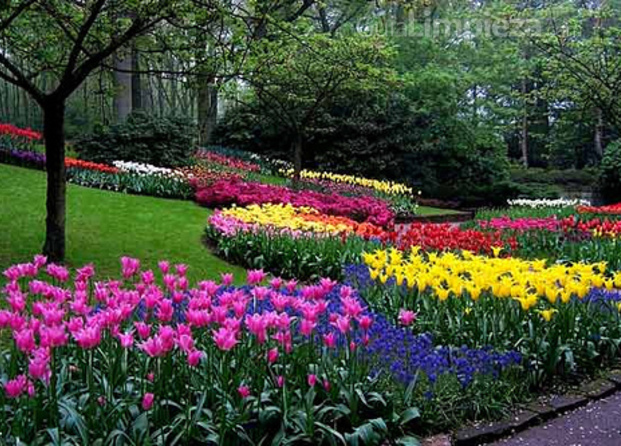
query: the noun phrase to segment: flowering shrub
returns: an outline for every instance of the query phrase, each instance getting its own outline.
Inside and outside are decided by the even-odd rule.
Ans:
[[[542,208],[558,208],[582,206],[590,206],[589,200],[581,199],[574,199],[561,198],[557,199],[519,199],[507,200],[507,205],[515,207]]]
[[[610,289],[621,287],[621,272],[607,273],[605,262],[594,264],[577,263],[569,265],[556,264],[547,266],[545,260],[526,261],[514,258],[492,258],[473,255],[466,251],[459,255],[451,253],[422,255],[416,248],[409,254],[392,249],[374,251],[363,256],[368,276],[356,282],[367,301],[377,310],[396,317],[399,309],[406,308],[417,313],[416,329],[433,333],[441,344],[462,345],[477,348],[490,344],[495,348],[506,350],[517,350],[524,355],[531,367],[531,381],[536,384],[560,374],[575,373],[591,373],[601,365],[618,357],[617,343],[621,340],[621,328],[618,308],[612,305],[609,311],[603,312],[586,297],[591,289],[603,287]],[[604,333],[607,338],[594,338],[592,333]]]
[[[247,206],[252,204],[277,203],[288,203],[298,207],[311,207],[325,214],[331,215],[344,216],[360,221],[365,221],[380,226],[386,226],[391,224],[394,216],[384,201],[372,198],[345,197],[335,194],[325,194],[307,190],[295,191],[287,187],[250,182],[230,178],[215,182],[209,187],[198,186],[196,193],[196,199],[199,204],[212,207],[222,207],[232,205]]]

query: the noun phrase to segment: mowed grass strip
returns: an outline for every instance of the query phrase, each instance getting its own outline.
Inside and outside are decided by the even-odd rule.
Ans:
[[[99,279],[120,277],[120,257],[125,255],[140,258],[146,268],[156,268],[158,260],[168,260],[175,263],[184,263],[189,266],[188,277],[192,280],[215,279],[223,272],[233,272],[239,281],[244,278],[244,270],[230,265],[210,253],[203,244],[201,240],[210,211],[190,201],[171,200],[105,191],[67,184],[67,265],[78,267],[88,263],[94,263]],[[46,178],[44,172],[0,164],[0,272],[12,264],[29,261],[43,247],[45,228],[45,198]]]

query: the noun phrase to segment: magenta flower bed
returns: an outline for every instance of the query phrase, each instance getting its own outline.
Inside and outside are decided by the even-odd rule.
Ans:
[[[348,217],[359,221],[363,221],[382,226],[388,226],[393,223],[394,215],[386,202],[380,199],[371,197],[348,197],[335,194],[327,194],[309,190],[295,191],[287,187],[250,182],[246,182],[239,179],[223,179],[214,183],[209,187],[199,187],[196,192],[196,199],[199,204],[210,207],[222,207],[232,205],[246,206],[252,204],[277,203],[289,203],[295,206],[310,206],[325,214]]]

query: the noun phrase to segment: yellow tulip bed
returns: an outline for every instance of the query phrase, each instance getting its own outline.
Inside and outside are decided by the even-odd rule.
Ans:
[[[410,195],[414,192],[412,188],[404,184],[396,182],[365,178],[352,175],[340,174],[322,171],[314,171],[305,169],[300,172],[300,177],[304,179],[317,180],[327,180],[336,183],[340,183],[355,186],[365,187],[383,193],[390,195]],[[280,171],[284,174],[289,177],[293,176],[293,169],[288,169]]]
[[[414,312],[417,316],[414,331],[432,333],[437,342],[443,345],[463,345],[473,348],[491,347],[501,350],[515,350],[522,354],[530,368],[529,375],[533,383],[539,384],[555,376],[591,372],[618,357],[621,338],[621,271],[608,271],[606,262],[590,263],[552,263],[545,259],[525,260],[517,258],[475,255],[469,252],[424,253],[416,247],[406,252],[391,248],[377,250],[363,254],[363,265],[348,267],[348,279],[356,284],[371,307],[395,318],[404,311]]]

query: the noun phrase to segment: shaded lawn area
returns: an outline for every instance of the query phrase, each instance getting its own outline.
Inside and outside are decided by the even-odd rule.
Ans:
[[[230,265],[211,254],[201,241],[209,211],[192,202],[131,195],[88,188],[67,184],[67,263],[71,266],[80,266],[91,262],[95,264],[98,278],[120,277],[119,257],[126,255],[139,258],[147,268],[156,268],[158,261],[163,259],[189,265],[188,276],[192,281],[218,278],[221,272],[232,271],[238,279],[245,278],[244,270]],[[42,249],[45,229],[45,173],[38,171],[0,164],[0,272],[12,264],[28,261]]]
[[[444,209],[425,206],[419,206],[417,210],[417,215],[427,216],[446,215],[451,215],[458,214],[461,212],[451,209]]]

